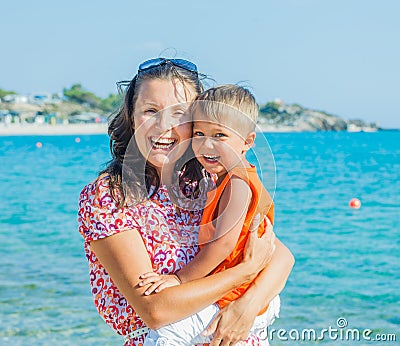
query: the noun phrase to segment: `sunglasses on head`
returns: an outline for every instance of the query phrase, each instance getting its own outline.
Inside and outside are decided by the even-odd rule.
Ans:
[[[169,63],[175,66],[186,70],[193,73],[198,74],[197,67],[195,64],[189,61],[182,59],[180,59],[154,58],[156,59],[151,59],[144,62],[139,65],[138,70],[138,74],[145,71],[156,67],[165,65],[165,64]],[[120,81],[116,83],[119,91],[123,91],[123,89],[128,87],[132,81],[126,80],[128,81]]]
[[[138,70],[138,74],[152,68],[164,65],[168,63],[170,63],[173,65],[194,73],[197,73],[197,66],[193,63],[189,61],[182,59],[174,59],[158,58],[154,58],[156,59],[151,59],[140,64]]]

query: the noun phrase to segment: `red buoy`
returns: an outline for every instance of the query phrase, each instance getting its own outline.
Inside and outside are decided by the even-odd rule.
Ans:
[[[37,148],[42,148],[42,146],[43,146],[41,142],[37,142],[36,145]]]
[[[78,137],[76,137],[75,140],[76,143],[80,143],[81,139]]]
[[[361,202],[360,200],[356,198],[352,198],[349,203],[349,206],[354,209],[359,209],[361,206]]]

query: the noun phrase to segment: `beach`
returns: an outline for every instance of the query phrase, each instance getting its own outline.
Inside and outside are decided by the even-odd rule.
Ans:
[[[98,123],[76,124],[58,124],[54,125],[46,124],[8,124],[0,123],[0,136],[33,136],[38,135],[43,136],[72,135],[84,135],[107,134],[107,123]],[[302,129],[290,126],[275,126],[263,124],[258,124],[256,130],[258,132],[302,132]]]
[[[91,123],[89,124],[58,124],[54,125],[24,124],[12,124],[6,125],[4,124],[0,124],[0,136],[4,136],[45,135],[82,135],[103,134],[107,134],[107,123]]]

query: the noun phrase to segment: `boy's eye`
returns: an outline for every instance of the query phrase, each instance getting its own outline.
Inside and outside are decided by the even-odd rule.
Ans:
[[[227,136],[223,133],[218,133],[214,136],[217,137],[225,137]]]
[[[194,131],[193,135],[196,136],[204,136],[204,133],[200,131]]]

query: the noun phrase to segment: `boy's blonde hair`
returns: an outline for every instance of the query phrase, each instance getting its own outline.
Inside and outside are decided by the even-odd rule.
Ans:
[[[211,88],[198,95],[192,104],[190,110],[193,115],[198,111],[209,120],[214,121],[223,125],[231,128],[240,134],[244,136],[254,131],[258,117],[258,106],[252,93],[246,88],[236,85],[227,84]]]

